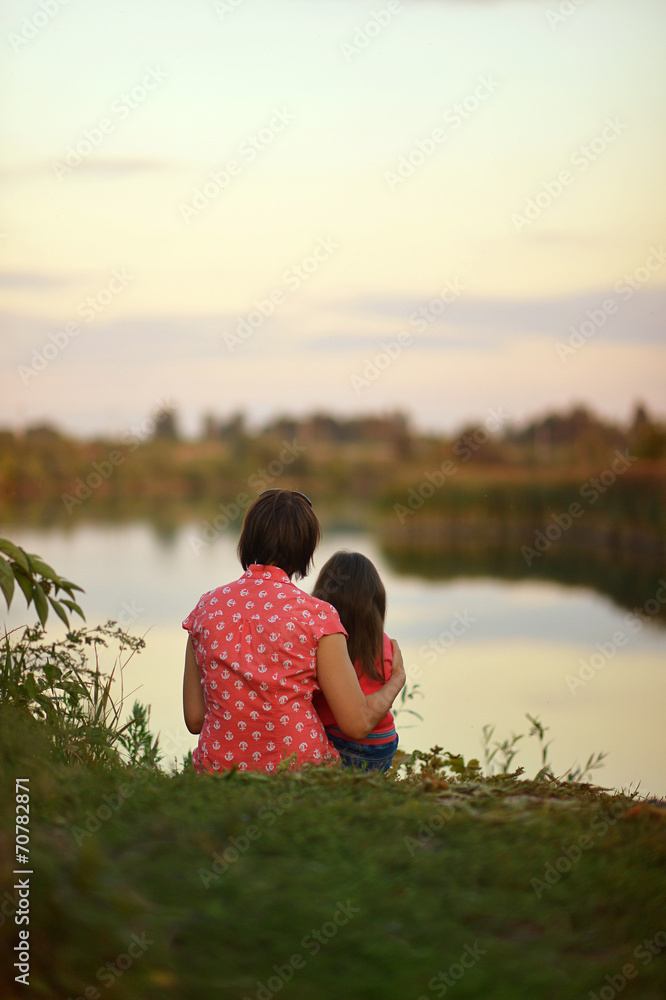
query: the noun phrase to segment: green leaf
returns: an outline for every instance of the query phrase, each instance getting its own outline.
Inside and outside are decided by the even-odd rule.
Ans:
[[[25,552],[19,547],[7,539],[3,538],[0,538],[0,550],[6,554],[24,569],[29,572],[29,563]]]
[[[41,625],[45,625],[48,615],[48,603],[43,589],[39,583],[35,582],[34,587],[34,592],[33,599]]]
[[[46,579],[58,584],[60,583],[60,578],[53,568],[48,564],[43,561],[40,557],[30,552],[29,557],[30,564],[32,571],[38,573]]]
[[[0,558],[0,588],[2,589],[8,608],[10,607],[14,591],[15,581],[14,573],[6,560]]]
[[[63,598],[62,597],[61,602],[72,611],[75,612],[85,621],[85,616],[82,610],[76,602]]]
[[[26,599],[28,605],[33,601],[33,580],[29,573],[24,570],[18,563],[14,568],[14,576]]]
[[[28,673],[25,679],[24,686],[26,693],[31,700],[37,698],[40,692],[34,676],[32,673]]]
[[[66,612],[61,603],[57,600],[50,596],[48,598],[49,602],[56,613],[61,620],[69,627],[69,620]]]
[[[72,591],[76,590],[77,591],[84,592],[84,588],[81,587],[64,578],[61,577],[58,581],[59,588],[63,589],[69,593],[73,597]]]

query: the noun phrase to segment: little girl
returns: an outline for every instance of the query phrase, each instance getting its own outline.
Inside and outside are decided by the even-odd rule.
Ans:
[[[369,559],[360,553],[345,551],[336,552],[326,563],[320,572],[313,591],[313,596],[330,604],[338,611],[342,624],[348,634],[348,652],[357,674],[362,691],[367,695],[377,691],[391,676],[393,653],[391,642],[384,632],[386,601],[385,589],[375,567]],[[388,771],[399,742],[390,710],[364,740],[350,741],[340,729],[322,693],[318,692],[313,695],[313,704],[324,726],[330,741],[340,753],[343,767],[354,766],[369,770]]]

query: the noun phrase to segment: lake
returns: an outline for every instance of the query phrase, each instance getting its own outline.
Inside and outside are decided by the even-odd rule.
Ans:
[[[299,585],[309,590],[319,567],[339,547],[363,551],[377,566],[388,593],[387,632],[399,641],[407,667],[408,685],[419,693],[407,704],[423,717],[398,715],[401,749],[439,747],[483,760],[482,727],[495,725],[494,740],[529,732],[528,712],[548,727],[551,763],[557,775],[600,750],[608,754],[603,766],[588,779],[604,786],[666,796],[666,728],[662,717],[666,698],[666,629],[657,616],[638,618],[592,586],[570,585],[542,579],[507,580],[491,575],[422,574],[418,569],[395,568],[370,532],[324,529],[324,540],[317,552],[315,573]],[[195,553],[193,523],[164,531],[146,524],[76,524],[70,529],[5,528],[0,531],[30,552],[36,553],[86,590],[81,600],[89,624],[120,619],[133,634],[145,635],[146,649],[130,661],[123,673],[128,712],[135,697],[151,706],[151,730],[160,732],[167,760],[180,759],[196,742],[182,722],[181,688],[186,636],[180,625],[203,592],[238,577],[241,572],[235,553],[236,537],[225,533]],[[524,736],[513,766],[523,765],[530,778],[541,766],[537,740]],[[35,621],[34,611],[27,612],[21,593],[4,619],[8,627]],[[49,629],[58,632],[60,624],[49,619]]]

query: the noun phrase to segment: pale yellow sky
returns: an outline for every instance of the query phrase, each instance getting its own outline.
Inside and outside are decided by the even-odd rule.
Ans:
[[[291,408],[406,409],[424,426],[451,426],[502,400],[518,412],[583,400],[623,418],[638,396],[657,408],[663,396],[666,269],[657,252],[666,238],[663,39],[666,11],[658,0],[589,0],[558,20],[556,0],[438,0],[375,4],[357,0],[244,1],[228,15],[212,2],[193,8],[182,0],[150,1],[116,14],[97,1],[66,7],[43,24],[28,1],[1,15],[0,32],[7,40],[0,121],[6,137],[0,209],[0,290],[3,295],[3,382],[0,423],[52,419],[77,430],[123,427],[164,395],[174,399],[192,429],[203,409],[244,409],[257,416]],[[465,285],[458,304],[433,320],[364,392],[354,392],[353,376],[408,325],[412,310],[437,298],[446,280]],[[570,365],[561,363],[555,350],[609,296],[619,304]],[[281,301],[248,341],[231,352],[228,339],[271,294]],[[630,300],[619,299],[616,286],[652,261]],[[66,343],[57,335],[69,322],[81,327]]]

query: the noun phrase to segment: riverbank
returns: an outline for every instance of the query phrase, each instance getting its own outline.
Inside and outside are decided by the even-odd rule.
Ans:
[[[207,1000],[211,997],[305,1000],[431,999],[448,995],[500,1000],[610,996],[609,989],[646,1000],[661,1000],[665,978],[666,913],[660,888],[666,862],[663,809],[589,786],[501,777],[483,779],[429,765],[423,773],[385,778],[323,770],[270,777],[253,774],[200,778],[189,771],[171,776],[146,768],[70,766],[52,761],[45,733],[5,712],[2,721],[2,911],[3,997],[28,996],[9,974],[19,933],[13,919],[15,779],[26,778],[30,793],[30,997],[36,999],[121,997],[125,1000]]]

